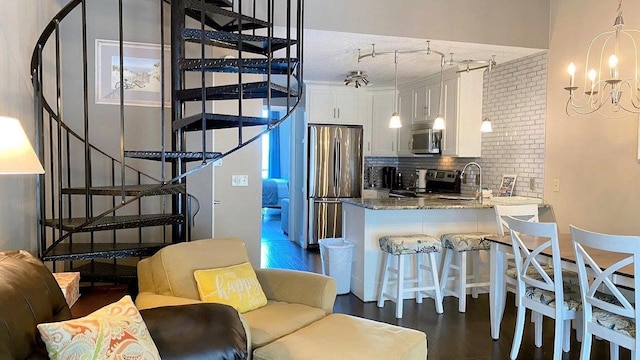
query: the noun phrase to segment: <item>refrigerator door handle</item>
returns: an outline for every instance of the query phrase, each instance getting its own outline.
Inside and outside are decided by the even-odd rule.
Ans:
[[[336,194],[340,194],[341,192],[341,188],[340,184],[342,177],[342,158],[341,145],[342,137],[338,135],[338,141],[336,142],[337,148],[337,154],[336,175],[336,179],[337,179],[335,183],[336,187]]]
[[[339,158],[338,148],[339,144],[337,140],[335,143],[334,141],[333,156],[333,162],[334,166],[333,173],[333,183],[334,193],[337,194],[337,189],[339,170],[338,161],[339,163],[338,156]]]

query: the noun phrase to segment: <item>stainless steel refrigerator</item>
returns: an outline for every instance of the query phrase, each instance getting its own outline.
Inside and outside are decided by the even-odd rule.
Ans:
[[[329,125],[309,124],[308,129],[308,203],[309,208],[308,235],[307,239],[309,245],[316,245],[319,239],[337,237],[342,237],[342,213],[341,198],[357,198],[361,197],[363,159],[362,155],[363,129],[361,125]]]

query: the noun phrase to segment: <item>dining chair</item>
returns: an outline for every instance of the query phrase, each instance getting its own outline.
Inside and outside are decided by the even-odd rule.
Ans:
[[[535,319],[535,347],[542,347],[542,317],[546,316],[555,320],[554,333],[553,359],[558,360],[562,358],[562,351],[569,352],[570,345],[571,320],[578,319],[581,307],[580,290],[578,284],[564,284],[562,280],[562,271],[557,229],[556,223],[531,222],[508,216],[504,218],[509,226],[517,274],[517,296],[519,300],[514,338],[510,355],[510,359],[516,359],[521,345],[524,328],[526,308],[533,312]],[[545,264],[541,263],[538,257],[546,249],[551,249],[552,271],[549,275]],[[523,235],[537,237],[538,241],[534,250],[529,251],[522,240]]]
[[[520,205],[494,205],[497,226],[498,228],[498,236],[506,236],[509,232],[509,227],[504,218],[508,216],[512,216],[522,220],[533,222],[539,222],[539,213],[537,204],[524,204]],[[499,309],[500,313],[499,318],[501,322],[506,304],[506,299],[507,289],[517,295],[517,273],[513,260],[513,252],[509,251],[506,255],[507,261],[505,281],[501,286],[503,287],[501,292],[502,296],[501,303]],[[520,303],[516,295],[516,306]]]
[[[640,271],[640,236],[628,236],[597,233],[570,226],[578,270],[583,307],[583,339],[581,347],[580,359],[586,360],[590,358],[591,346],[593,335],[610,342],[610,359],[618,359],[620,346],[631,350],[631,359],[640,359],[640,355],[637,351],[640,347],[640,343],[636,333],[636,324],[640,323],[640,311],[637,306],[640,302],[640,291],[635,291],[640,285],[639,277],[633,277],[634,289],[622,288],[614,282],[612,278],[615,272],[627,266],[632,266],[634,275]],[[606,267],[596,262],[593,255],[597,252],[598,258],[602,258],[602,252],[618,255],[615,262]],[[631,296],[624,297],[623,291],[631,292]],[[601,291],[611,294],[603,297]]]

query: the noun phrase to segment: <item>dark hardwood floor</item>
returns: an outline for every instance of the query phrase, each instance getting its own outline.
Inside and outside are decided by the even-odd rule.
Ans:
[[[334,312],[349,314],[423,331],[427,334],[428,350],[428,358],[435,360],[498,360],[509,359],[515,324],[515,310],[513,294],[509,293],[499,340],[492,340],[490,333],[488,294],[482,294],[476,299],[468,296],[466,313],[459,313],[457,299],[453,297],[446,297],[444,301],[444,314],[437,315],[432,299],[425,299],[422,304],[416,304],[414,300],[405,300],[403,318],[395,319],[395,304],[388,300],[383,308],[378,308],[375,302],[363,302],[351,293],[337,296]],[[292,269],[321,273],[321,264],[318,249],[307,251],[285,237],[281,230],[278,212],[271,212],[266,214],[263,220],[262,259],[262,267]],[[553,359],[553,321],[545,317],[543,328],[543,346],[537,349],[534,344],[533,323],[529,322],[530,317],[527,313],[527,320],[518,359],[527,360]],[[609,359],[609,342],[594,340],[591,359]],[[562,360],[579,359],[581,345],[575,339],[575,331],[572,331],[571,352],[563,354]],[[630,359],[630,352],[622,348],[620,359]]]

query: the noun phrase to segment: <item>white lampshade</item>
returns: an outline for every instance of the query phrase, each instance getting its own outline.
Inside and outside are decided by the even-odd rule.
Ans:
[[[391,117],[389,123],[389,128],[401,128],[402,126],[401,120],[400,117],[397,112],[394,112]]]
[[[443,116],[440,114],[438,114],[438,115],[434,121],[433,126],[433,130],[444,130],[445,128],[445,122]]]
[[[480,131],[485,133],[488,132],[492,132],[492,124],[489,118],[485,118],[482,123],[481,126]]]
[[[0,174],[43,174],[44,170],[18,119],[7,117],[0,117]]]

